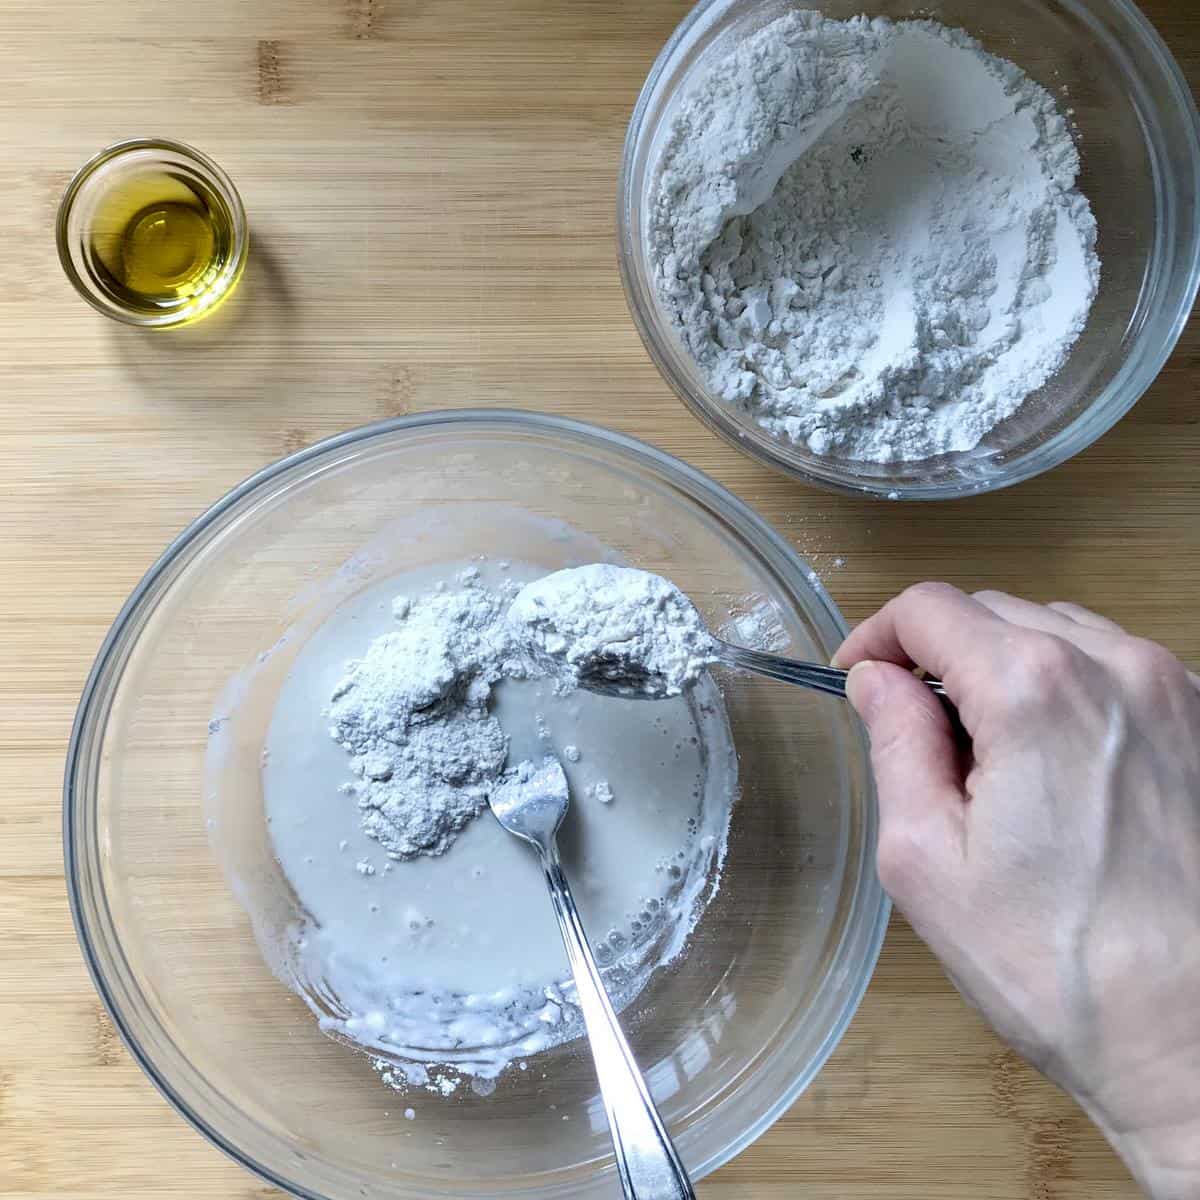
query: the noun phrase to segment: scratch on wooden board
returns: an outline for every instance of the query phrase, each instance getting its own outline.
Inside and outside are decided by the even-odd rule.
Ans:
[[[283,56],[284,52],[281,42],[274,40],[259,40],[257,44],[257,95],[259,103],[265,105],[277,105],[291,103]]]
[[[295,453],[307,447],[317,440],[317,436],[300,427],[288,427],[283,432],[281,440],[281,455],[288,456]]]
[[[1028,1194],[1031,1200],[1054,1200],[1060,1193],[1057,1185],[1074,1179],[1074,1158],[1071,1147],[1072,1133],[1070,1119],[1039,1119],[1031,1122],[1029,1127]]]
[[[123,1061],[124,1055],[120,1038],[107,1012],[101,1007],[97,1006],[94,1012],[94,1057],[96,1064],[103,1067],[114,1066]]]
[[[1006,1049],[993,1053],[989,1058],[992,1106],[996,1116],[1012,1120],[1018,1118],[1018,1091],[1022,1085],[1020,1076],[1026,1068],[1023,1063],[1013,1051]]]
[[[347,9],[351,36],[360,40],[367,40],[376,36],[379,19],[382,14],[383,0],[348,0]]]
[[[409,368],[401,366],[392,366],[382,368],[372,388],[376,411],[380,419],[405,415],[411,412],[416,397],[417,387],[413,373]]]

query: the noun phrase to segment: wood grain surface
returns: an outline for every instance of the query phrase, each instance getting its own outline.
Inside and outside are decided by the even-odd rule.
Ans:
[[[447,406],[513,405],[594,420],[643,437],[711,473],[758,509],[815,564],[849,618],[858,620],[907,583],[929,577],[1021,591],[1037,599],[1075,598],[1200,662],[1199,338],[1193,324],[1156,386],[1120,426],[1069,465],[1007,493],[921,509],[821,495],[773,475],[719,442],[683,411],[649,362],[627,314],[614,261],[613,191],[625,123],[650,62],[688,5],[679,0],[222,0],[193,5],[153,0],[0,1],[0,538],[0,1198],[259,1200],[277,1194],[225,1159],[167,1107],[121,1046],[86,976],[67,914],[60,843],[60,781],[70,721],[89,664],[117,608],[165,543],[200,510],[257,467],[325,436],[377,418]],[[832,1061],[801,1102],[759,1142],[700,1188],[703,1198],[847,1200],[1130,1200],[1137,1190],[1078,1109],[1007,1051],[960,1001],[902,919],[896,919],[867,1001]],[[164,133],[206,148],[238,181],[254,226],[254,252],[240,293],[213,321],[173,335],[145,334],[102,320],[73,295],[56,262],[52,224],[59,195],[74,169],[100,145],[141,133]],[[1200,11],[1192,0],[1147,0],[1145,7],[1195,83],[1200,79]]]

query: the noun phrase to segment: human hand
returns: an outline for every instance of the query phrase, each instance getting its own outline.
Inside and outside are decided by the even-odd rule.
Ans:
[[[992,591],[969,597],[946,584],[922,584],[908,590],[852,632],[834,662],[851,669],[847,695],[869,729],[880,806],[878,869],[882,883],[963,994],[1010,1044],[1078,1099],[1156,1200],[1196,1200],[1200,1195],[1200,683],[1168,652],[1075,605],[1042,606]],[[964,755],[938,700],[910,671],[915,665],[941,677],[973,742]]]

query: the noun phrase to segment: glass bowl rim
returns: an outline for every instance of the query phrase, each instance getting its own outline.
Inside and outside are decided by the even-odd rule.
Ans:
[[[146,150],[164,150],[188,160],[210,184],[215,186],[230,209],[233,229],[233,252],[224,273],[236,280],[244,269],[249,254],[249,230],[243,202],[236,186],[222,167],[205,153],[186,143],[169,138],[148,136],[120,140],[98,150],[77,169],[66,186],[57,208],[55,225],[56,247],[61,267],[78,294],[97,311],[124,324],[142,328],[169,328],[190,323],[197,316],[185,308],[160,315],[138,314],[116,303],[103,301],[76,268],[68,245],[68,223],[71,211],[82,187],[101,166],[134,152]]]
[[[1187,278],[1174,312],[1161,304],[1156,315],[1171,318],[1155,345],[1145,343],[1144,330],[1154,322],[1147,320],[1113,379],[1076,417],[1046,440],[1007,462],[1001,471],[988,478],[932,483],[858,479],[839,465],[829,470],[802,466],[790,460],[786,446],[764,432],[759,436],[734,419],[712,394],[695,395],[672,361],[658,330],[666,325],[647,309],[633,266],[632,210],[641,200],[632,195],[634,167],[650,104],[682,44],[697,30],[718,19],[737,0],[699,0],[679,22],[653,62],[637,98],[623,142],[616,197],[616,237],[618,262],[626,303],[645,350],[664,381],[689,412],[723,440],[751,458],[803,484],[846,495],[883,499],[928,501],[967,498],[1011,487],[1054,469],[1087,449],[1117,424],[1154,384],[1181,337],[1200,291],[1200,110],[1181,67],[1160,33],[1133,0],[1061,0],[1064,6],[1090,26],[1092,10],[1099,7],[1126,23],[1140,50],[1148,53],[1172,97],[1186,131],[1186,144],[1179,147],[1189,169],[1180,167],[1176,191],[1191,191],[1191,253],[1183,257]],[[1162,258],[1163,193],[1167,188],[1159,162],[1154,162],[1157,235],[1148,262]],[[1158,149],[1153,137],[1143,128],[1143,136],[1154,157]],[[787,0],[786,8],[805,9],[805,0]],[[807,7],[819,7],[821,0],[808,0]]]
[[[383,420],[337,434],[268,464],[240,482],[188,524],[151,565],[124,602],[102,642],[82,690],[69,741],[63,781],[63,846],[65,875],[72,922],[92,982],[130,1055],[172,1108],[213,1145],[252,1174],[302,1200],[328,1200],[327,1196],[264,1165],[201,1115],[156,1062],[120,1006],[97,946],[106,940],[81,890],[79,860],[87,848],[75,825],[91,791],[81,771],[89,746],[103,730],[108,709],[96,706],[113,692],[108,670],[140,637],[137,617],[184,552],[218,522],[271,483],[300,467],[352,446],[401,432],[445,426],[539,432],[595,447],[614,449],[668,483],[689,484],[703,494],[743,541],[777,570],[790,590],[813,598],[834,631],[844,635],[849,627],[824,587],[809,580],[804,560],[761,515],[706,473],[652,445],[614,430],[575,419],[517,409],[471,408],[433,411]],[[861,966],[831,1026],[806,1065],[756,1121],[739,1136],[710,1155],[693,1171],[697,1180],[718,1169],[761,1137],[795,1102],[819,1072],[846,1032],[874,974],[893,908],[879,882],[871,861],[879,819],[873,779],[867,770],[862,844],[859,848],[859,887],[833,953],[835,963],[853,934],[860,944]],[[119,940],[105,947],[109,955],[123,956]]]

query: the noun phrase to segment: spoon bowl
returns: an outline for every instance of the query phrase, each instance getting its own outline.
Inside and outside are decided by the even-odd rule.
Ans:
[[[565,818],[569,805],[569,788],[562,766],[556,759],[548,757],[539,768],[526,762],[514,772],[508,775],[490,792],[489,803],[492,812],[503,827],[540,851],[553,845],[558,830]]]

